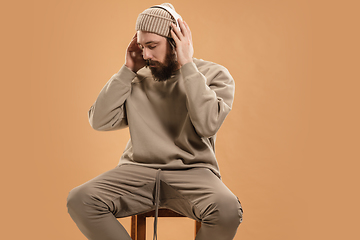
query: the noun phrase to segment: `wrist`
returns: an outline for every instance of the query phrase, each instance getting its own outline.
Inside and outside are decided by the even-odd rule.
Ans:
[[[200,73],[199,72],[195,63],[193,61],[191,62],[187,62],[189,63],[185,64],[181,67],[181,71],[184,77],[184,79],[185,79],[190,76],[194,74]]]
[[[128,64],[124,64],[124,66],[125,66],[130,70],[135,73],[138,73],[136,72],[140,69],[137,69],[134,67],[129,66]]]
[[[181,61],[180,63],[181,67],[186,64],[192,62],[193,62],[193,58],[189,59],[184,60],[186,61]]]

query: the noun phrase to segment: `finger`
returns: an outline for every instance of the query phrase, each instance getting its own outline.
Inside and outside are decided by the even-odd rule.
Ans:
[[[175,33],[177,35],[178,39],[182,39],[183,38],[183,34],[182,34],[177,26],[173,23],[171,23],[172,25],[172,29]]]
[[[137,38],[136,37],[132,39],[129,45],[129,48],[132,49],[134,48],[137,43]]]
[[[129,47],[133,45],[134,41],[137,41],[137,33],[135,33],[135,34],[132,38],[129,44]]]
[[[174,30],[174,27],[173,27],[170,32],[172,37],[174,40],[177,46],[179,46],[180,42],[180,40],[176,34]]]
[[[137,37],[135,35],[134,37],[129,45],[129,51],[141,52],[142,51],[138,45],[137,41]]]
[[[185,27],[187,28],[189,35],[191,42],[192,40],[192,34],[190,29],[187,23],[184,21]]]
[[[137,38],[137,32],[136,32],[132,39]]]
[[[183,20],[181,19],[178,20],[181,31],[184,37],[187,37],[188,36],[187,29],[185,25]]]

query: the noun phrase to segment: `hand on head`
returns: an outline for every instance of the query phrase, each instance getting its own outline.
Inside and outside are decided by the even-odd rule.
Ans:
[[[181,31],[177,28],[175,24],[172,24],[171,35],[173,38],[176,44],[176,48],[178,63],[182,66],[187,63],[193,61],[193,56],[194,52],[191,32],[189,27],[186,23],[186,22],[180,19],[178,20],[180,27]]]
[[[138,70],[145,66],[146,63],[142,55],[142,51],[139,47],[137,43],[137,32],[132,39],[130,43],[127,48],[125,58],[125,66],[126,66],[134,72],[136,73]]]

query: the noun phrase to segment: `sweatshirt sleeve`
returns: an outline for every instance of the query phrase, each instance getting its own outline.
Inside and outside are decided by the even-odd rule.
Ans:
[[[202,137],[210,137],[215,135],[231,109],[234,97],[235,87],[235,83],[232,77],[226,68],[222,66],[214,64],[204,71],[204,74],[200,72],[193,61],[182,66],[181,70],[183,75],[185,89],[187,97],[187,106],[190,118],[197,133]]]
[[[90,125],[96,130],[101,131],[110,131],[119,129],[124,128],[128,126],[125,107],[125,102],[130,93],[132,80],[136,77],[136,74],[124,65],[123,65],[119,71],[111,77],[109,81],[105,85],[100,92],[95,102],[90,108],[88,112],[88,117]]]

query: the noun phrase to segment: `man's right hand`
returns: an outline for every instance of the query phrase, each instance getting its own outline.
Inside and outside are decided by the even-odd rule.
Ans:
[[[125,66],[132,70],[132,71],[136,73],[138,70],[145,66],[146,63],[142,56],[142,51],[139,47],[137,43],[137,33],[136,33],[128,46],[128,47],[126,51],[125,62]]]

